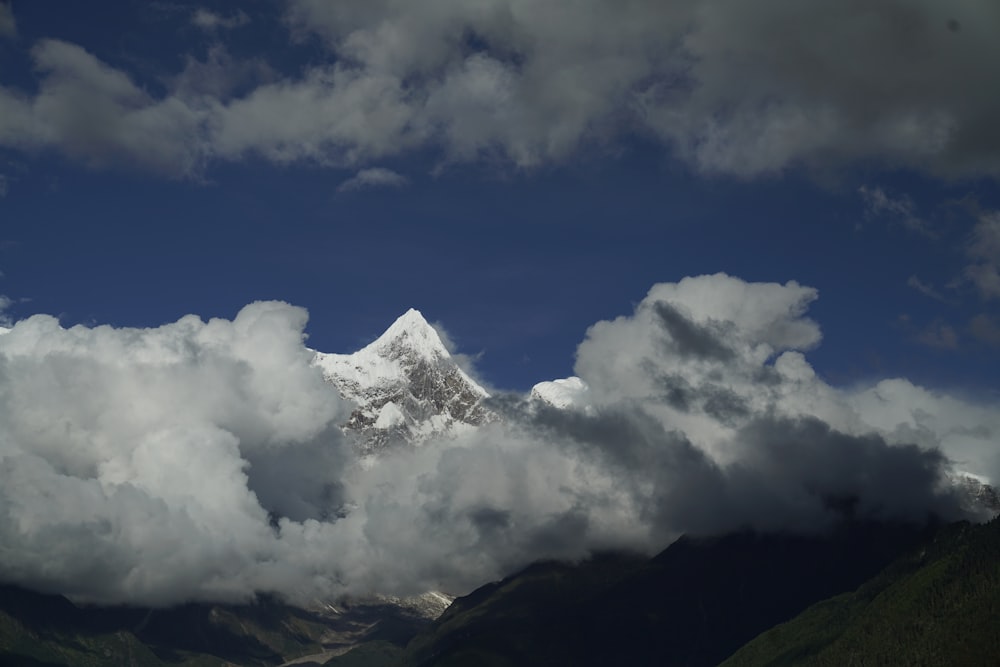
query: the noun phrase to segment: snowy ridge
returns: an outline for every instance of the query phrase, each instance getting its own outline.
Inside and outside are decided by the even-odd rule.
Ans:
[[[396,320],[378,339],[353,354],[327,354],[317,352],[314,363],[321,368],[326,379],[337,387],[343,397],[357,405],[344,429],[358,435],[361,449],[366,453],[374,453],[388,446],[400,444],[419,444],[431,437],[457,434],[491,420],[494,416],[480,404],[489,394],[458,367],[435,331],[418,310],[410,309]]]
[[[586,395],[589,389],[586,383],[580,377],[572,376],[568,378],[536,383],[530,393],[530,399],[538,400],[560,409],[584,405],[586,401]]]
[[[962,501],[965,508],[974,514],[982,514],[985,521],[1000,514],[1000,495],[995,488],[979,477],[970,473],[959,471],[948,481],[953,485]]]

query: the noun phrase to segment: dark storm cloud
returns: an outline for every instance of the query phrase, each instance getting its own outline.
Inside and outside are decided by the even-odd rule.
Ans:
[[[739,506],[752,508],[755,497],[764,498],[769,510],[785,503],[782,511],[803,522],[796,528],[807,529],[811,522],[834,519],[836,507],[830,500],[851,499],[860,514],[882,518],[922,519],[929,514],[954,518],[963,515],[960,498],[947,484],[948,459],[939,451],[911,445],[890,445],[878,435],[851,435],[836,431],[820,420],[808,417],[795,419],[763,417],[742,428],[737,436],[745,456],[729,471],[734,486],[740,488],[746,485],[755,489],[753,493],[740,498]],[[763,519],[766,523],[779,518],[773,515]]]

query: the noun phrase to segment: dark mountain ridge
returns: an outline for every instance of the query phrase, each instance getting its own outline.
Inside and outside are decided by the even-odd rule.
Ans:
[[[806,536],[744,532],[715,538],[682,538],[654,558],[644,561],[621,556],[596,558],[577,565],[541,564],[461,598],[434,624],[410,642],[403,665],[493,665],[715,665],[763,631],[796,615],[813,603],[861,585],[902,554],[927,541],[939,526],[850,520],[841,523],[831,534]]]

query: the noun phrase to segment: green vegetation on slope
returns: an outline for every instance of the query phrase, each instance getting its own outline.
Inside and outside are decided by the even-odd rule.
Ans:
[[[830,536],[763,535],[743,533],[712,539],[682,539],[651,560],[606,557],[576,565],[541,563],[505,580],[482,588],[458,601],[433,625],[421,632],[408,646],[402,663],[409,667],[446,667],[475,664],[502,667],[616,665],[715,665],[762,631],[790,618],[817,601],[858,586],[927,536],[914,526],[848,521]]]
[[[349,621],[321,616],[264,597],[253,605],[210,605],[190,604],[168,609],[156,610],[120,607],[114,608],[77,607],[61,596],[45,595],[10,586],[0,586],[0,665],[39,667],[82,667],[110,665],[133,665],[137,667],[203,667],[236,664],[246,667],[270,667],[301,656],[322,653],[325,642],[340,643],[343,638],[364,640],[367,636]],[[415,626],[405,635],[403,627],[396,630],[401,645],[416,632]]]
[[[955,524],[944,529],[925,547],[901,559],[855,591],[819,603],[787,623],[763,633],[723,663],[724,667],[776,667],[788,665],[832,666],[857,665],[995,665],[1000,655],[1000,518],[983,525]]]
[[[433,626],[415,637],[408,646],[404,661],[405,665],[430,664],[446,666],[479,665],[486,667],[514,667],[539,663],[558,664],[565,653],[562,633],[538,633],[540,629],[560,625],[562,618],[572,618],[575,609],[586,608],[594,599],[645,564],[645,558],[615,555],[596,558],[577,565],[554,562],[540,562],[505,580],[482,587],[466,597],[457,599]]]

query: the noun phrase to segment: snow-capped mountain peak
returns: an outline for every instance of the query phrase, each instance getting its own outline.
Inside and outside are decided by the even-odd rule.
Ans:
[[[357,406],[344,428],[359,435],[361,450],[371,453],[394,443],[419,444],[430,437],[452,434],[474,427],[490,419],[490,413],[480,403],[489,394],[460,369],[447,350],[437,332],[416,309],[411,308],[401,316],[377,339],[357,352],[348,355],[316,353],[315,363],[322,369],[327,380],[336,386],[343,397]]]
[[[402,315],[377,339],[364,349],[375,349],[381,356],[392,358],[408,353],[417,355],[429,361],[450,357],[437,331],[428,323],[419,310],[411,308]]]

